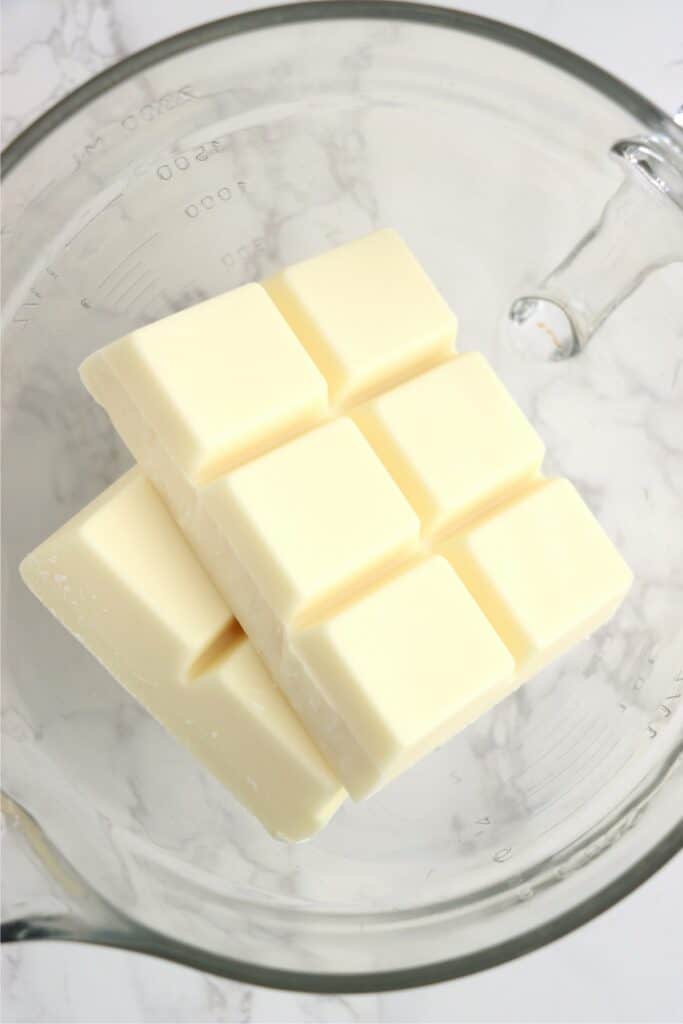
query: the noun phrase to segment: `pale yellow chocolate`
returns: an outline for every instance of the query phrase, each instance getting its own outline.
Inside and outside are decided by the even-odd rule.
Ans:
[[[184,333],[195,336],[190,388],[177,385],[189,358],[171,319],[123,338],[92,356],[82,367],[83,379],[155,485],[309,732],[352,796],[362,798],[500,699],[528,674],[606,620],[628,588],[631,573],[587,508],[539,476],[544,445],[482,356],[454,353],[455,318],[403,242],[392,232],[382,231],[286,270],[269,280],[257,299],[254,284],[232,293],[232,303],[213,300],[182,313]],[[532,528],[517,509],[546,507],[523,504],[544,485],[553,499]],[[240,415],[259,432],[241,430],[229,401],[233,373],[240,383]],[[226,417],[231,439],[220,429],[219,372],[226,376]],[[281,346],[288,354],[286,372],[260,355]],[[187,423],[196,425],[195,456],[188,460]],[[272,339],[253,346],[247,342],[272,323]],[[211,360],[201,361],[201,337],[211,336]],[[268,410],[285,408],[292,401],[285,424]],[[205,402],[218,416],[205,430]],[[319,404],[323,377],[329,394],[322,409]],[[290,353],[293,336],[299,339],[299,358]]]
[[[345,794],[196,557],[151,484],[137,468],[128,473],[35,550],[22,562],[21,573],[28,586],[59,620],[102,662],[112,675],[212,772],[271,833],[289,840],[304,840],[324,826],[342,801]]]

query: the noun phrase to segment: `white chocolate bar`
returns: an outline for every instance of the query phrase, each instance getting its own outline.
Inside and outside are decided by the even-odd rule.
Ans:
[[[289,840],[304,840],[324,826],[346,796],[199,562],[151,484],[137,468],[125,475],[29,555],[22,564],[21,573],[28,586],[49,609],[159,721],[199,759],[271,833]]]
[[[539,477],[544,445],[481,355],[454,355],[455,318],[404,244],[394,232],[382,231],[284,271],[261,287],[253,284],[133,333],[88,358],[81,370],[84,383],[108,412],[121,436],[161,494],[316,743],[353,797],[362,798],[504,696],[532,671],[608,618],[632,581],[628,568],[574,491]],[[530,507],[551,518],[524,526]],[[236,422],[231,396],[238,391],[240,412]],[[328,395],[321,410],[321,379]]]

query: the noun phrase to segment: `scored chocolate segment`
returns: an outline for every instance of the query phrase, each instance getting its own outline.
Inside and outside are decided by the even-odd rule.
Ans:
[[[352,415],[420,515],[425,534],[429,536],[453,527],[511,492],[539,472],[544,453],[543,442],[481,354],[467,353],[456,357],[379,396],[357,409]]]
[[[101,661],[111,674],[213,773],[271,832],[292,840],[306,839],[325,824],[346,795],[192,551],[154,488],[139,469],[131,470],[35,550],[22,562],[21,573],[28,586],[59,620]]]
[[[266,289],[328,381],[332,401],[335,405],[356,403],[373,391],[384,389],[448,357],[453,351],[457,328],[456,317],[403,240],[393,230],[385,229],[338,247],[316,257],[289,267],[265,282]]]
[[[515,666],[513,658],[470,593],[444,558],[430,557],[415,564],[299,636],[295,644],[318,678],[324,679],[332,701],[364,748],[374,751],[376,763],[374,774],[364,779],[357,789],[352,786],[350,795],[357,796],[380,785],[389,765],[403,767],[476,717],[482,696],[495,691],[499,698],[512,688]]]
[[[537,671],[608,618],[623,598],[632,583],[632,573],[570,481],[559,479],[541,481],[526,494],[498,508],[444,543],[443,551],[488,616],[517,661],[520,680]]]
[[[222,477],[204,488],[205,508],[258,580],[267,581],[270,605],[285,622],[311,615],[313,608],[334,594],[413,553],[419,536],[419,520],[406,499],[352,420],[342,417],[325,424]]]
[[[320,421],[327,414],[327,384],[289,327],[260,286],[253,283],[135,331],[106,349],[108,362],[175,462],[194,484],[208,480]]]
[[[60,616],[74,632],[99,638],[106,648],[112,650],[121,666],[117,675],[134,673],[143,687],[159,686],[168,676],[188,684],[194,668],[235,623],[234,615],[196,558],[154,488],[140,471],[130,471],[24,559],[21,572],[33,580],[32,587],[63,608]]]

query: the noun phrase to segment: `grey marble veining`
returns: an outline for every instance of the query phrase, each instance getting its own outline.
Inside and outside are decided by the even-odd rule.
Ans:
[[[670,865],[634,896],[582,931],[549,948],[481,976],[413,992],[359,997],[322,997],[271,992],[235,984],[149,958],[124,953],[57,944],[16,946],[3,951],[3,999],[7,1021],[282,1021],[557,1020],[675,1020],[681,1005],[676,983],[681,951],[675,926],[683,911],[680,863]],[[236,12],[251,5],[210,0],[158,0],[145,4],[132,0],[9,0],[4,6],[3,137],[6,141],[64,94],[118,58],[190,24]],[[653,3],[646,24],[637,11],[624,16],[616,49],[609,49],[614,4],[591,4],[591,16],[580,12],[571,17],[561,3],[526,0],[516,6],[515,16],[525,27],[555,37],[605,63],[671,108],[683,94],[680,53],[666,26],[675,17],[675,3]],[[629,365],[623,359],[617,377],[623,387],[623,416],[637,415],[637,397],[629,388]],[[143,822],[146,802],[155,795],[131,788],[126,797],[133,819]],[[104,738],[99,757],[113,757],[115,736],[130,731],[125,712]],[[481,13],[510,18],[509,6],[501,1],[466,5]],[[348,141],[349,151],[336,154],[342,191],[345,160],[352,167],[357,155]],[[372,196],[359,197],[350,206],[372,220]],[[71,477],[55,482],[68,507],[76,484]],[[541,414],[552,419],[559,396],[545,394]],[[191,843],[202,827],[200,819],[187,825],[187,841]],[[104,475],[125,456],[113,448]],[[635,948],[631,936],[648,934],[647,948]],[[649,437],[657,437],[657,423],[652,423]],[[666,394],[662,392],[662,415],[666,415]],[[253,864],[255,874],[265,865]]]

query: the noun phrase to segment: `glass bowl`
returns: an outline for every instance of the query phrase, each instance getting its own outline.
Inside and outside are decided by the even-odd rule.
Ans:
[[[194,29],[128,58],[69,96],[14,142],[5,155],[4,520],[4,782],[11,837],[23,845],[8,885],[5,938],[61,937],[144,950],[248,982],[324,991],[393,989],[463,975],[536,948],[596,915],[647,877],[681,845],[683,696],[683,330],[681,265],[663,266],[614,311],[579,355],[563,361],[529,360],[510,342],[509,306],[532,290],[595,223],[622,178],[608,151],[615,140],[645,132],[667,137],[676,129],[663,113],[608,75],[554,45],[502,24],[436,8],[388,3],[322,3],[265,10]],[[548,471],[573,478],[636,572],[634,591],[611,623],[374,798],[345,805],[322,835],[298,847],[276,843],[34,601],[16,574],[20,558],[128,467],[130,459],[78,381],[77,366],[91,351],[134,327],[379,226],[393,225],[405,236],[460,317],[459,347],[484,350],[548,443]]]

